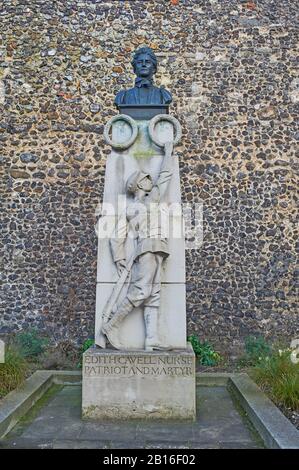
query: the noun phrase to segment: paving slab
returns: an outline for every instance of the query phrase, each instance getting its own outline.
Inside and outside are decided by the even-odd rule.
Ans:
[[[231,396],[225,386],[197,386],[197,420],[193,422],[170,421],[146,422],[142,421],[122,422],[96,422],[81,419],[81,387],[77,385],[60,386],[55,393],[49,393],[47,399],[43,399],[42,406],[38,404],[14,428],[7,436],[0,441],[0,448],[70,448],[74,449],[87,448],[131,449],[138,448],[188,449],[215,448],[259,448],[264,446],[245,418],[238,411]]]
[[[19,437],[21,438],[13,439],[8,445],[6,441],[3,439],[0,440],[0,450],[3,449],[52,449],[53,447],[53,440],[51,439],[40,439],[42,438],[36,439],[27,438]]]
[[[137,426],[134,422],[133,424],[127,423],[106,423],[104,424],[91,422],[89,423],[84,422],[80,435],[80,439],[87,440],[103,440],[108,439],[111,441],[117,441],[119,440],[129,442],[135,442],[137,438]]]

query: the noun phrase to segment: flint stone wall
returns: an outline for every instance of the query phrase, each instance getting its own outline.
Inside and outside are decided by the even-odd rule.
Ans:
[[[171,90],[174,100],[171,111],[183,125],[183,139],[177,150],[180,161],[182,201],[193,203],[204,201],[204,239],[201,249],[186,252],[188,332],[213,341],[223,350],[235,350],[248,334],[262,334],[268,337],[295,337],[298,320],[295,297],[296,277],[296,250],[295,149],[299,134],[295,123],[298,110],[298,98],[296,4],[290,1],[197,0],[135,2],[2,0],[0,14],[0,186],[3,211],[0,237],[2,294],[0,322],[2,334],[33,326],[60,339],[68,338],[80,342],[94,332],[97,243],[95,229],[97,204],[102,198],[106,157],[110,150],[103,141],[103,124],[114,114],[113,99],[118,90],[132,85],[133,76],[129,60],[134,49],[145,44],[155,49],[160,63],[155,82]]]

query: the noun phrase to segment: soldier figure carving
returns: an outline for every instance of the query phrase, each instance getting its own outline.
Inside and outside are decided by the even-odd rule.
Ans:
[[[157,181],[153,183],[150,175],[138,170],[129,177],[126,186],[127,194],[131,199],[127,206],[126,213],[119,218],[115,231],[110,243],[113,259],[116,264],[119,275],[126,269],[131,272],[131,279],[126,297],[116,310],[111,320],[103,325],[102,330],[106,335],[113,346],[119,348],[118,326],[123,319],[136,307],[142,306],[144,310],[144,317],[146,333],[145,350],[162,349],[168,348],[159,344],[158,333],[158,317],[160,302],[161,280],[161,269],[163,261],[169,254],[167,236],[168,228],[166,207],[160,204],[166,191],[172,175],[171,157],[172,149],[172,143],[166,143],[165,148],[165,154]],[[125,246],[128,233],[133,233],[135,245],[132,259],[127,261]]]

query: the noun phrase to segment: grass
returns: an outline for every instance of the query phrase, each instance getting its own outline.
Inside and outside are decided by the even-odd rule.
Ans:
[[[36,329],[31,329],[29,330],[20,332],[16,335],[14,339],[14,343],[16,347],[20,352],[22,356],[29,359],[29,360],[37,357],[41,355],[46,349],[48,345],[48,339],[40,336]]]
[[[266,341],[264,337],[260,336],[248,336],[245,340],[244,348],[246,352],[238,360],[237,364],[240,368],[254,366],[264,361],[268,357],[272,354],[272,346]]]
[[[270,397],[276,404],[293,410],[299,412],[299,363],[296,364],[291,361],[291,350],[285,350],[283,351],[275,351],[268,357],[251,368],[249,372],[251,376],[256,382]]]
[[[0,363],[0,398],[4,397],[8,393],[16,388],[22,384],[26,377],[28,369],[28,365],[26,361],[19,351],[10,346],[7,348],[5,356],[5,363]]]
[[[0,364],[0,400],[11,391],[17,388],[23,383],[26,378],[39,369],[76,369],[78,366],[78,360],[81,356],[85,348],[90,346],[91,340],[87,340],[82,347],[82,351],[76,350],[78,349],[71,341],[63,340],[56,344],[51,343],[49,339],[39,334],[38,330],[30,329],[29,330],[18,332],[7,338],[6,347],[5,362]]]

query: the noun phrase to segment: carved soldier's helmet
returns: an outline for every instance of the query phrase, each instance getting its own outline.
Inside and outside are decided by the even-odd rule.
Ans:
[[[135,194],[138,188],[143,189],[140,185],[140,183],[146,178],[150,178],[148,179],[152,180],[151,175],[140,170],[138,170],[128,177],[126,184],[126,191],[131,194]]]

